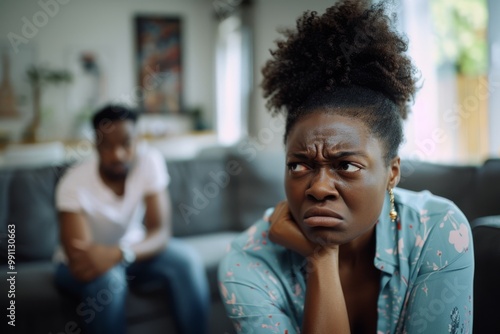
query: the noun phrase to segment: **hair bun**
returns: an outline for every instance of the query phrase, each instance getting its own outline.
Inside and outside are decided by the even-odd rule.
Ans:
[[[412,100],[416,90],[416,70],[407,54],[407,40],[393,29],[391,19],[386,13],[386,3],[371,4],[365,0],[346,0],[329,7],[323,15],[319,15],[315,12],[307,11],[297,20],[296,29],[289,29],[282,31],[286,39],[277,41],[277,49],[271,51],[272,58],[265,65],[262,70],[264,78],[261,85],[270,111],[293,113],[314,93],[322,91],[331,91],[338,87],[361,86],[381,93],[397,105],[402,119],[406,118],[408,111],[408,104]]]

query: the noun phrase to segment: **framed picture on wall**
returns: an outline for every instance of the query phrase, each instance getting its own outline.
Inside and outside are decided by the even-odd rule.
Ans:
[[[136,72],[140,94],[136,91],[139,107],[145,114],[178,114],[182,112],[182,75],[181,52],[181,21],[179,17],[163,16],[137,15],[135,19],[136,57]]]

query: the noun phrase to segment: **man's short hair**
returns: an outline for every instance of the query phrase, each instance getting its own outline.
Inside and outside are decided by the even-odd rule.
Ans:
[[[107,105],[95,113],[92,119],[93,128],[96,130],[105,122],[109,122],[121,120],[129,120],[136,124],[138,116],[137,112],[134,110],[123,106],[117,105]]]

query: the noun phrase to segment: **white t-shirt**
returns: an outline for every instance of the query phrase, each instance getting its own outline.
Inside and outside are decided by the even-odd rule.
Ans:
[[[85,161],[69,169],[61,179],[56,190],[56,206],[58,211],[83,213],[90,228],[93,242],[106,245],[129,245],[143,240],[145,236],[143,221],[145,210],[144,200],[146,195],[165,190],[169,182],[169,177],[165,161],[159,152],[149,147],[138,145],[135,162],[126,179],[124,195],[119,196],[103,183],[98,171],[99,161],[95,158]],[[66,261],[62,248],[55,254],[55,260]]]

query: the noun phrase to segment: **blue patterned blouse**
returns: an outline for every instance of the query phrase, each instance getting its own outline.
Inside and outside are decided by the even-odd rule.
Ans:
[[[467,220],[459,209],[450,201],[433,195],[426,191],[417,193],[401,189],[394,190],[398,220],[392,223],[389,217],[390,203],[387,195],[376,228],[376,253],[373,264],[381,271],[380,290],[378,301],[377,334],[394,333],[449,333],[456,334],[472,333],[472,303],[474,261],[471,231]],[[238,333],[300,333],[305,298],[306,278],[305,272],[306,262],[300,255],[271,242],[268,238],[269,224],[265,217],[242,234],[231,244],[231,248],[219,268],[219,287],[227,313],[233,322]]]

